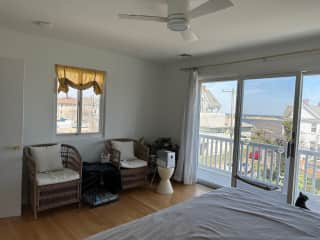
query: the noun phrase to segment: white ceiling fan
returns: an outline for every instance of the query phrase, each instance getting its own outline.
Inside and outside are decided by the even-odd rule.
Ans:
[[[195,41],[199,39],[195,33],[191,31],[190,22],[192,19],[213,13],[233,6],[233,3],[229,0],[208,0],[204,3],[194,9],[190,9],[190,0],[168,0],[168,17],[156,16],[145,15],[131,14],[126,14],[120,13],[119,18],[123,19],[127,19],[149,21],[153,21],[157,22],[166,23],[168,28],[173,31],[179,32],[184,40],[189,41]]]

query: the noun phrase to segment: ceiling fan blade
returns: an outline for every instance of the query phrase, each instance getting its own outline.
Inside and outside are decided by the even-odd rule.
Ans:
[[[187,30],[180,32],[181,35],[184,40],[189,42],[193,42],[199,40],[199,38],[194,32],[193,33],[189,27]]]
[[[208,0],[208,1],[197,7],[189,12],[189,18],[195,18],[209,14],[234,6],[234,4],[229,0]]]
[[[167,17],[154,16],[146,15],[129,14],[120,14],[118,15],[120,19],[138,20],[149,21],[163,22],[167,22]]]

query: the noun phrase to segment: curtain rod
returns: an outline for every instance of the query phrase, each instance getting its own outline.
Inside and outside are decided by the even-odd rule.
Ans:
[[[202,68],[211,68],[223,66],[228,65],[243,63],[249,62],[262,60],[265,61],[272,58],[282,57],[289,56],[297,55],[307,53],[320,53],[320,48],[316,48],[314,49],[309,49],[291,52],[281,53],[282,54],[267,55],[267,56],[251,58],[233,61],[220,63],[215,64],[211,64],[195,66],[183,68],[179,69],[182,71],[187,71],[198,70]]]

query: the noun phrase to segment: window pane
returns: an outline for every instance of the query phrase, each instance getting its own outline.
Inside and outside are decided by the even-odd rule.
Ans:
[[[237,86],[237,81],[220,81],[218,82],[207,82],[202,84],[201,90],[200,129],[198,169],[197,174],[199,180],[207,183],[229,187],[231,186],[231,177],[233,153],[234,131],[234,121]]]
[[[100,95],[96,95],[93,90],[93,88],[91,88],[82,91],[82,115],[81,132],[84,133],[95,133],[99,132],[100,128]]]
[[[77,89],[69,88],[69,92],[67,94],[63,92],[58,93],[57,100],[57,133],[59,134],[76,133],[77,131],[77,99],[78,93]]]
[[[279,187],[283,194],[280,195],[280,190],[277,194],[284,202],[286,198],[288,177],[288,171],[290,162],[286,155],[287,144],[291,140],[292,130],[292,121],[293,117],[292,112],[294,100],[296,76],[281,76],[279,77],[274,77],[250,79],[244,80],[243,93],[243,110],[241,118],[241,137],[239,153],[239,164],[238,175],[252,182],[263,183],[271,187]],[[248,186],[239,182],[238,186],[243,187]]]
[[[296,166],[295,166],[298,172],[296,179],[295,200],[298,196],[299,192],[302,192],[308,196],[307,206],[313,211],[320,212],[320,130],[320,98],[319,94],[320,86],[320,75],[305,75],[303,78],[302,99],[300,116],[299,137],[298,151],[296,157],[297,157]]]

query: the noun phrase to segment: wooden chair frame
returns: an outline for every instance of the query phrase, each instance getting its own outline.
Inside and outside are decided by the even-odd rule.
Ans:
[[[59,207],[64,205],[78,203],[81,207],[81,196],[82,162],[81,157],[77,149],[70,145],[65,144],[61,144],[61,159],[64,167],[71,169],[75,171],[80,174],[80,179],[61,183],[38,186],[36,178],[36,166],[31,153],[30,147],[40,147],[51,146],[56,143],[50,144],[41,144],[29,146],[24,147],[23,156],[24,154],[24,160],[26,161],[28,170],[28,177],[30,185],[30,203],[34,214],[34,218],[37,219],[39,212],[49,209]]]

